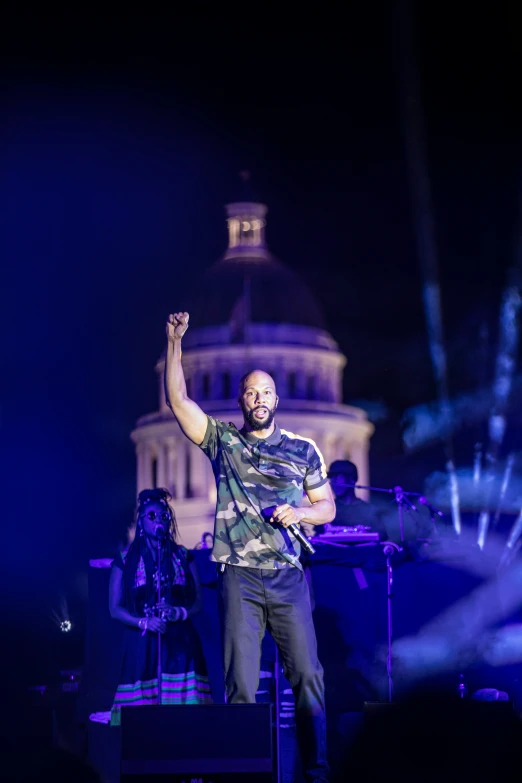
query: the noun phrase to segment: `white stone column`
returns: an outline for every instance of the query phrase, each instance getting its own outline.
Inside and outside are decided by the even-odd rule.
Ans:
[[[322,390],[322,380],[321,369],[318,367],[316,367],[313,373],[314,377],[315,393],[314,399],[317,401],[322,401],[323,397]]]
[[[159,441],[156,445],[156,456],[157,461],[156,476],[156,484],[158,488],[167,488],[167,475],[166,452],[164,441]]]
[[[343,397],[343,373],[336,367],[333,371],[334,375],[333,379],[334,389],[334,401],[337,403],[342,403]]]
[[[331,401],[330,386],[329,369],[327,366],[321,365],[319,372],[319,400],[327,402]]]
[[[173,497],[176,497],[177,488],[176,485],[176,438],[169,438],[166,442],[166,486]]]
[[[232,248],[238,245],[239,241],[239,220],[236,218],[231,218],[228,220],[229,234],[229,247]]]
[[[176,499],[184,499],[186,494],[186,447],[188,444],[184,440],[177,440],[176,445],[177,446],[176,453]]]
[[[143,483],[144,465],[144,443],[140,442],[136,445],[136,458],[137,462],[136,477],[136,485],[137,495],[144,487]]]
[[[313,401],[319,399],[318,390],[318,376],[317,372],[315,368],[309,367],[306,372],[306,376],[305,399]],[[312,394],[309,394],[311,390]]]
[[[195,444],[188,444],[189,446],[191,465],[191,474],[190,479],[191,483],[192,497],[197,498],[205,498],[207,494],[206,467],[207,458],[203,452]]]
[[[334,460],[340,460],[345,458],[346,450],[345,440],[343,436],[336,438],[335,449],[335,453]]]
[[[139,491],[152,487],[152,462],[153,458],[151,444],[150,442],[146,441],[142,443],[142,462],[140,474],[140,484]]]
[[[323,435],[322,443],[323,441],[323,449],[322,451],[326,466],[327,471],[334,460],[336,452],[335,448],[336,446],[336,435],[330,432],[328,432]]]
[[[331,402],[337,402],[336,376],[334,367],[329,367],[327,376],[328,380],[328,400]]]

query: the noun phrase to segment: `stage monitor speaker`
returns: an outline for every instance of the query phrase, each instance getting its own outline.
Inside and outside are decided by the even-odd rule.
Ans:
[[[163,776],[173,783],[270,783],[274,780],[273,726],[272,704],[212,705],[170,705],[121,708],[121,781],[149,780],[151,776]]]

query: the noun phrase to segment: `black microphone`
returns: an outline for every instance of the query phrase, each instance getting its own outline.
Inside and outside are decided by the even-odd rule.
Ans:
[[[164,526],[158,523],[155,527],[154,532],[155,536],[159,538],[162,538],[166,536],[166,530]]]
[[[291,524],[286,527],[288,528],[306,551],[311,554],[314,554],[316,550],[314,548],[310,542],[294,522]]]
[[[301,545],[308,553],[313,554],[315,553],[315,549],[310,542],[295,523],[292,523],[286,526],[286,529],[291,531],[295,538],[299,541]],[[272,521],[273,514],[275,510],[275,505],[262,510],[262,514],[266,520]]]

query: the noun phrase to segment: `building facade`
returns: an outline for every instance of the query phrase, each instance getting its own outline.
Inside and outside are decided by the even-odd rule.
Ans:
[[[189,396],[213,417],[242,426],[242,417],[237,401],[239,380],[245,372],[258,368],[265,370],[274,377],[279,398],[277,422],[285,429],[314,440],[322,452],[327,466],[335,459],[349,459],[358,466],[360,484],[369,484],[369,443],[373,428],[364,410],[342,404],[342,377],[346,360],[331,335],[325,330],[321,311],[309,290],[295,274],[271,255],[265,243],[266,206],[255,202],[242,202],[227,205],[229,241],[226,253],[199,281],[190,303],[175,302],[174,309],[190,311],[190,327],[183,339],[183,364]],[[164,356],[157,363],[159,407],[157,411],[140,418],[131,436],[136,446],[138,492],[147,487],[165,487],[172,493],[182,543],[189,547],[195,546],[204,532],[213,530],[216,489],[210,463],[200,449],[186,439],[166,404],[163,383]]]

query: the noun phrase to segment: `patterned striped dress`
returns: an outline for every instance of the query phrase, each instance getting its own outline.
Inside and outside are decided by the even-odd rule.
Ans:
[[[155,704],[187,704],[210,703],[212,699],[204,657],[199,636],[188,618],[185,622],[169,622],[162,638],[162,662],[161,703],[159,699],[157,673],[157,633],[146,632],[144,636],[141,630],[126,626],[124,631],[121,672],[112,710],[111,724],[119,725],[121,707],[129,705],[137,706]],[[146,616],[156,602],[157,566],[148,547],[144,546],[131,585],[126,584],[127,574],[124,568],[128,550],[121,553],[112,563],[112,567],[123,570],[124,596],[128,611],[140,617]],[[193,556],[186,548],[171,544],[172,562],[169,569],[166,550],[163,556],[161,567],[162,596],[169,605],[189,607],[194,599],[193,581],[189,566]]]

